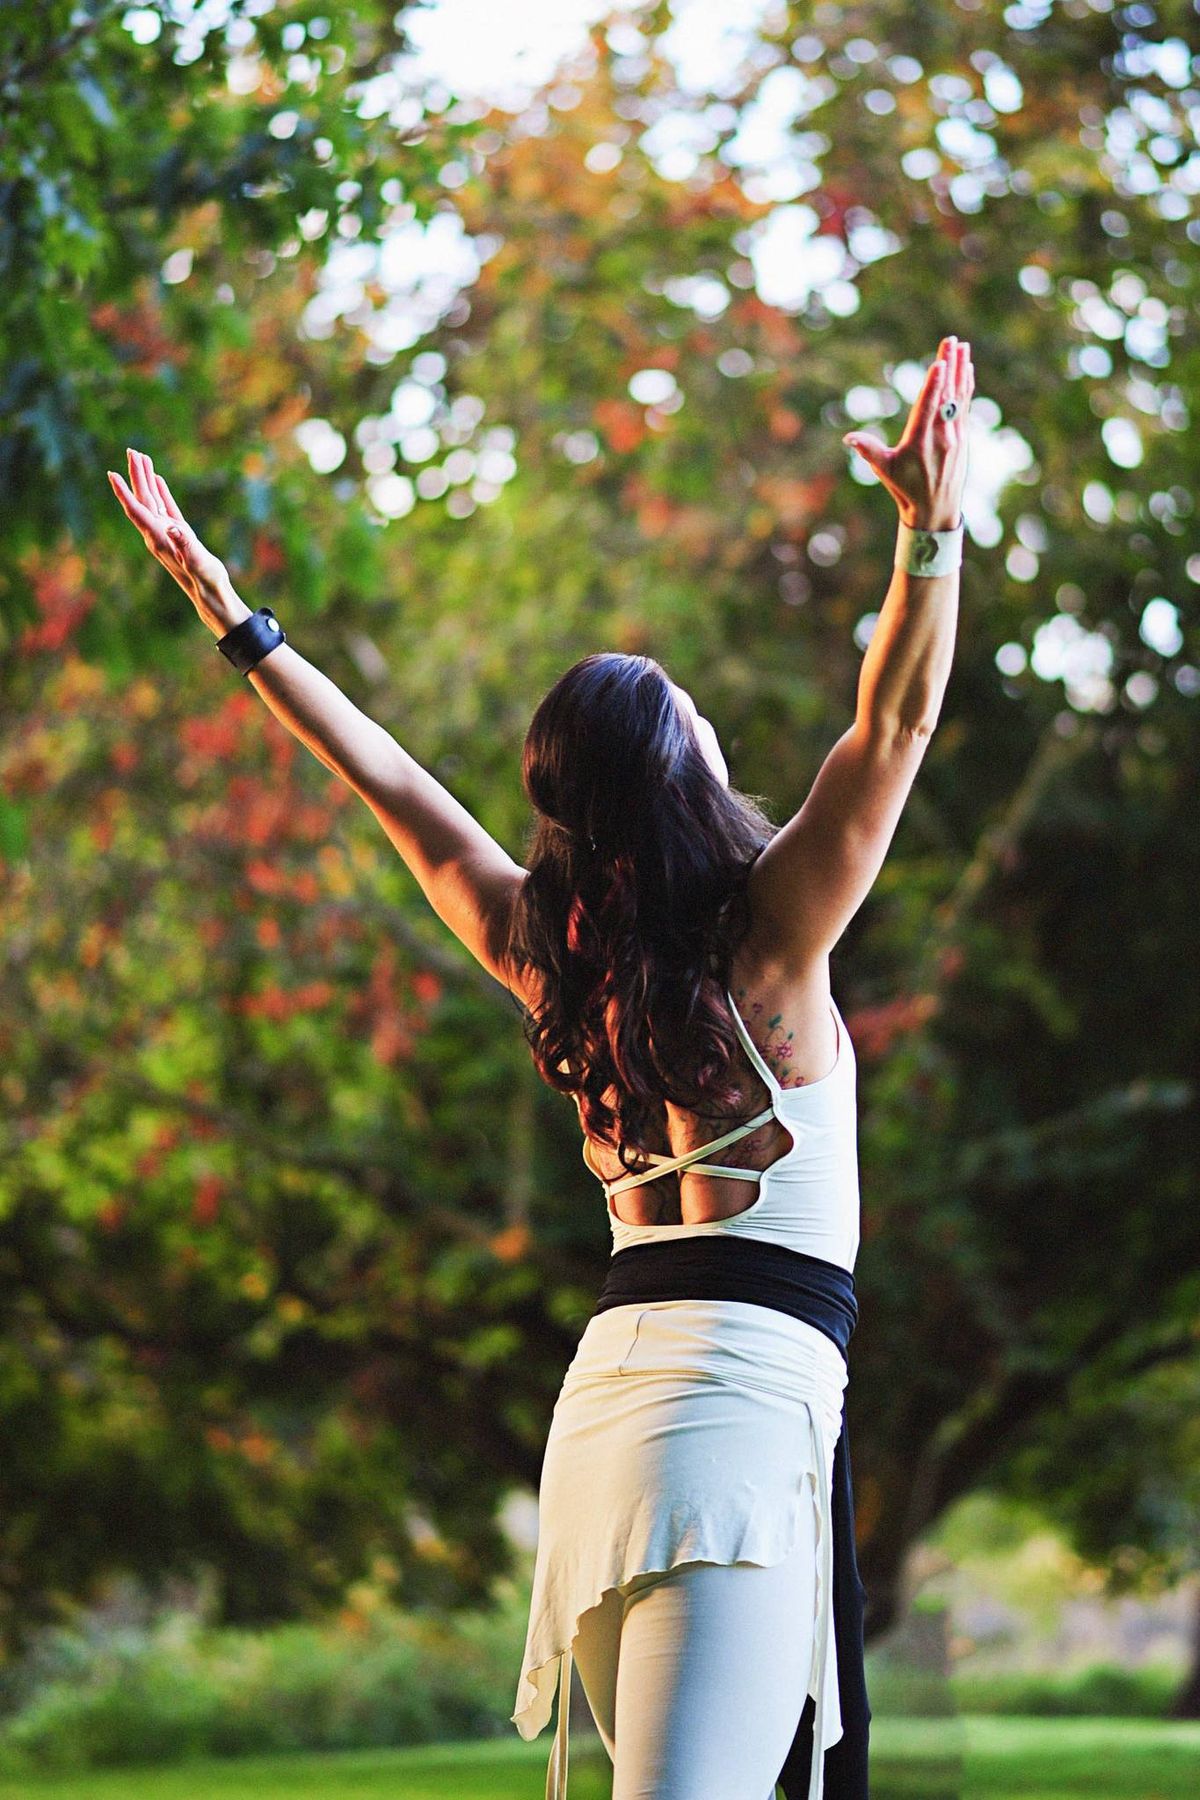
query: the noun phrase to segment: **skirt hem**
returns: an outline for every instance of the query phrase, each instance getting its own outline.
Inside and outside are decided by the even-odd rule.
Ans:
[[[567,1649],[573,1651],[582,1619],[611,1593],[642,1574],[667,1574],[680,1567],[695,1563],[709,1563],[725,1566],[747,1565],[761,1567],[773,1567],[793,1553],[796,1538],[793,1531],[791,1543],[777,1555],[750,1556],[698,1555],[689,1550],[665,1564],[640,1567],[617,1580],[608,1582],[594,1599],[576,1615],[568,1643],[533,1664],[521,1675],[520,1688],[529,1692],[519,1694],[518,1704],[509,1718],[525,1741],[533,1741],[550,1721],[558,1676],[558,1666]],[[529,1724],[528,1717],[541,1697],[543,1685],[537,1678],[547,1669],[554,1669],[553,1679],[546,1689],[543,1714],[539,1722]],[[813,1678],[810,1674],[808,1694],[814,1694]]]

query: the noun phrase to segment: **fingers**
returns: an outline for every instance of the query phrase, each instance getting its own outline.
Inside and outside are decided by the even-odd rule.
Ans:
[[[174,570],[176,563],[185,565],[189,528],[164,478],[153,469],[152,458],[127,446],[127,450],[132,488],[113,471],[108,472],[111,485],[128,516],[142,532],[149,548]]]
[[[155,481],[151,460],[145,453],[127,448],[127,453],[134,491],[141,502],[149,511],[157,516],[164,516],[165,509]]]
[[[923,387],[913,418],[913,437],[932,429],[935,423],[956,442],[960,436],[960,428],[964,426],[971,396],[974,390],[974,374],[969,343],[952,335],[943,341],[938,360],[944,364],[943,375],[931,394]],[[952,418],[946,419],[940,410],[949,402],[953,402],[956,410]]]
[[[132,448],[127,447],[127,461],[129,485],[140,506],[149,510],[144,478],[137,454]]]
[[[171,494],[168,485],[162,476],[155,472],[154,479],[158,490],[167,512],[176,521],[183,522],[183,514]]]
[[[166,534],[166,520],[158,511],[152,512],[114,471],[108,471],[110,483],[126,514],[140,531],[147,546],[154,554],[168,564],[175,560],[175,547]]]
[[[894,452],[885,442],[873,433],[862,432],[847,435],[843,440],[846,445],[855,450],[869,466],[877,470],[885,465]]]
[[[942,399],[954,399],[959,409],[957,417],[960,423],[974,389],[974,375],[969,342],[954,340],[953,353],[950,364],[950,380]]]
[[[915,436],[929,429],[936,415],[936,410],[945,397],[951,363],[940,355],[930,366],[915,403],[911,419],[911,434]]]
[[[116,472],[108,471],[110,482],[127,515],[142,530],[148,530],[154,522],[148,510],[137,496]]]

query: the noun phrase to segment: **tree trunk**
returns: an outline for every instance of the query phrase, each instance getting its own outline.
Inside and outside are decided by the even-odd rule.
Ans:
[[[1197,1593],[1192,1665],[1189,1673],[1175,1697],[1170,1708],[1170,1717],[1193,1720],[1200,1719],[1200,1592]]]

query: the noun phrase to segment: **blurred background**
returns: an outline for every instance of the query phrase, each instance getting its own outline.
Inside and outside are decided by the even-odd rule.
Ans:
[[[140,544],[104,478],[146,449],[249,605],[276,607],[291,640],[521,856],[520,744],[537,699],[570,662],[598,647],[654,654],[715,721],[735,782],[784,821],[853,714],[859,665],[890,579],[895,506],[841,433],[867,427],[893,442],[943,333],[970,340],[975,368],[958,650],[941,718],[879,883],[833,954],[833,985],[858,1052],[863,1228],[849,1402],[878,1795],[1183,1797],[1200,1787],[1200,1011],[1198,1007],[1200,14],[1193,0],[814,4],[639,4],[228,0],[8,0],[0,32],[0,1795],[539,1795],[550,1735],[525,1746],[512,1725],[549,1413],[610,1254],[572,1107],[537,1081],[511,1001],[440,925],[369,811],[276,722]],[[607,1794],[605,1762],[578,1689],[572,1800]]]

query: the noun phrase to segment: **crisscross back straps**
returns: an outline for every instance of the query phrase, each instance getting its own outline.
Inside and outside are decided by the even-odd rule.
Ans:
[[[655,1158],[650,1168],[604,1184],[606,1194],[610,1197],[615,1193],[632,1188],[676,1170],[683,1170],[707,1155],[740,1139],[774,1116],[773,1104],[751,1120],[710,1142],[695,1148],[676,1158],[658,1157],[656,1153],[642,1152]],[[763,1171],[743,1171],[720,1168],[719,1173],[750,1177],[756,1176]]]

